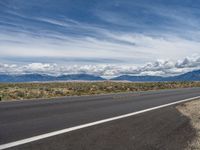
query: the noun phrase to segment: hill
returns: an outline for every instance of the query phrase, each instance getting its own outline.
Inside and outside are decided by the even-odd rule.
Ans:
[[[91,81],[95,81],[106,80],[102,78],[101,77],[87,74],[77,74],[65,75],[57,76],[53,76],[42,74],[31,74],[15,75],[9,75],[1,74],[0,77],[0,82],[34,82],[41,81],[39,82],[56,81],[61,81],[78,80]]]
[[[74,80],[81,81],[100,81],[107,80],[99,76],[97,76],[86,74],[72,74],[66,75],[54,76],[42,74],[30,74],[14,75],[0,74],[0,82],[39,82],[58,81],[76,81]],[[172,81],[200,81],[200,70],[196,70],[196,71],[189,72],[181,75],[168,77],[156,76],[138,76],[124,75],[120,76],[110,79],[112,81],[122,81],[141,82],[153,82]]]
[[[136,82],[151,82],[168,81],[200,81],[200,70],[196,70],[198,71],[194,71],[186,73],[181,75],[169,77],[153,76],[138,76],[124,75],[110,79],[113,80],[122,80]]]

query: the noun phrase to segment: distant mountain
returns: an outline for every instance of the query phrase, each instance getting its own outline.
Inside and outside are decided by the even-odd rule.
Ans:
[[[65,80],[80,80],[93,81],[106,80],[104,78],[97,76],[86,74],[72,74],[70,75],[65,75],[59,76],[55,79],[58,80],[62,81]]]
[[[46,75],[38,74],[31,74],[15,75],[2,75],[1,73],[0,78],[0,82],[27,82],[42,81],[50,81],[54,80],[55,77]]]
[[[121,75],[123,76],[116,77],[111,79],[112,80],[116,80],[127,81],[138,82],[136,81],[146,82],[157,81],[161,81],[165,78],[164,77],[156,76],[137,76],[125,75]]]
[[[42,74],[28,74],[16,75],[12,75],[0,74],[0,82],[39,82],[58,81],[70,81],[76,80],[89,81],[98,81],[107,80],[103,78],[102,77],[86,74],[72,74],[68,75],[54,76]],[[124,75],[110,79],[110,80],[119,81],[123,81],[142,82],[153,82],[172,81],[200,81],[200,70],[196,70],[198,71],[194,71],[186,73],[181,75],[169,77],[153,76],[136,76]]]
[[[15,75],[10,75],[0,74],[0,82],[34,82],[41,81],[39,82],[56,81],[62,81],[77,80],[94,81],[95,81],[106,80],[102,78],[101,77],[87,74],[75,74],[67,75],[57,76],[53,76],[41,74],[31,74]]]
[[[169,77],[153,76],[136,76],[124,75],[110,79],[113,80],[118,80],[116,81],[122,80],[136,82],[151,82],[156,81],[154,82],[165,81],[200,81],[200,70],[196,70],[198,71],[194,71],[186,73],[181,75]]]
[[[178,76],[170,77],[166,78],[167,80],[174,81],[200,81],[200,70],[196,70],[196,71],[189,72]]]

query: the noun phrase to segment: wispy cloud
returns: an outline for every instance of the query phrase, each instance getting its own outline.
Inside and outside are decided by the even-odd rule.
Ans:
[[[180,73],[188,68],[198,68],[198,61],[186,58],[184,61],[173,63],[177,60],[193,54],[200,54],[200,44],[199,40],[200,36],[200,17],[199,19],[200,12],[198,8],[199,2],[194,4],[178,0],[170,1],[151,1],[139,0],[133,1],[129,0],[125,1],[120,1],[116,0],[110,1],[96,1],[92,2],[86,1],[84,3],[81,1],[66,1],[62,0],[58,2],[52,1],[42,1],[40,4],[33,0],[28,2],[24,0],[19,1],[11,0],[0,2],[0,58],[2,63],[7,63],[8,69],[10,65],[14,71],[16,66],[11,64],[25,64],[25,58],[29,59],[31,64],[38,63],[37,65],[49,64],[53,70],[51,64],[62,64],[64,66],[70,65],[75,66],[82,63],[87,66],[90,64],[92,69],[81,69],[89,72],[107,76],[129,73],[147,74],[154,73],[164,75]],[[155,62],[141,67],[141,65],[158,60],[171,60],[169,63],[161,61],[156,63],[165,66],[162,70],[151,71],[155,66]],[[19,66],[17,65],[18,69],[23,71],[25,66]],[[165,67],[174,64],[171,70]],[[79,67],[72,68],[80,72]],[[44,71],[52,73],[48,69],[44,69]],[[65,73],[57,69],[57,73]],[[40,62],[40,58],[47,58]],[[90,70],[102,70],[94,72]],[[147,70],[150,65],[150,71]]]
[[[155,37],[142,34],[119,33],[107,32],[103,32],[100,34],[104,34],[104,38],[88,37],[71,37],[61,35],[55,33],[52,38],[51,35],[46,34],[46,37],[36,37],[33,35],[29,35],[20,33],[16,37],[15,34],[4,35],[6,34],[0,36],[0,40],[1,46],[0,45],[1,56],[8,57],[8,56],[17,57],[23,56],[24,57],[78,57],[87,58],[89,57],[107,59],[129,60],[129,63],[138,63],[135,61],[143,62],[143,63],[154,59],[179,59],[190,54],[194,54],[199,52],[200,43],[182,38],[171,36]]]

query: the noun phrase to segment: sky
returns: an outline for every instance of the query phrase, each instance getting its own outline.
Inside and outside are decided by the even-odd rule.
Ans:
[[[56,75],[78,73],[85,73],[97,75],[105,77],[111,77],[124,74],[137,75],[148,75],[169,76],[181,74],[190,71],[200,69],[200,1],[192,0],[94,0],[14,0],[0,0],[0,74],[6,74],[40,73]]]

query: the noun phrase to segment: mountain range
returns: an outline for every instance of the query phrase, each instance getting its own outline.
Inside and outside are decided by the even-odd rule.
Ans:
[[[4,74],[0,74],[0,82],[41,82],[60,81],[73,81],[77,80],[82,81],[102,81],[106,80],[106,79],[99,76],[96,76],[88,74],[72,74],[68,75],[54,76],[42,74],[30,74],[14,75]],[[122,81],[141,82],[153,82],[172,81],[200,81],[200,70],[196,70],[196,71],[189,72],[181,75],[168,77],[156,76],[140,76],[122,75],[108,80],[118,81]]]
[[[92,75],[84,74],[74,74],[68,75],[54,76],[42,74],[29,74],[15,75],[11,75],[1,74],[0,77],[0,82],[39,82],[62,81],[76,80],[91,81],[95,81],[104,80],[106,79],[100,78],[102,77]]]
[[[195,70],[197,71],[194,71],[183,74],[176,76],[165,77],[159,76],[136,76],[124,75],[113,78],[112,80],[116,80],[118,81],[120,80],[136,82],[154,82],[171,81],[200,81],[200,70]]]

